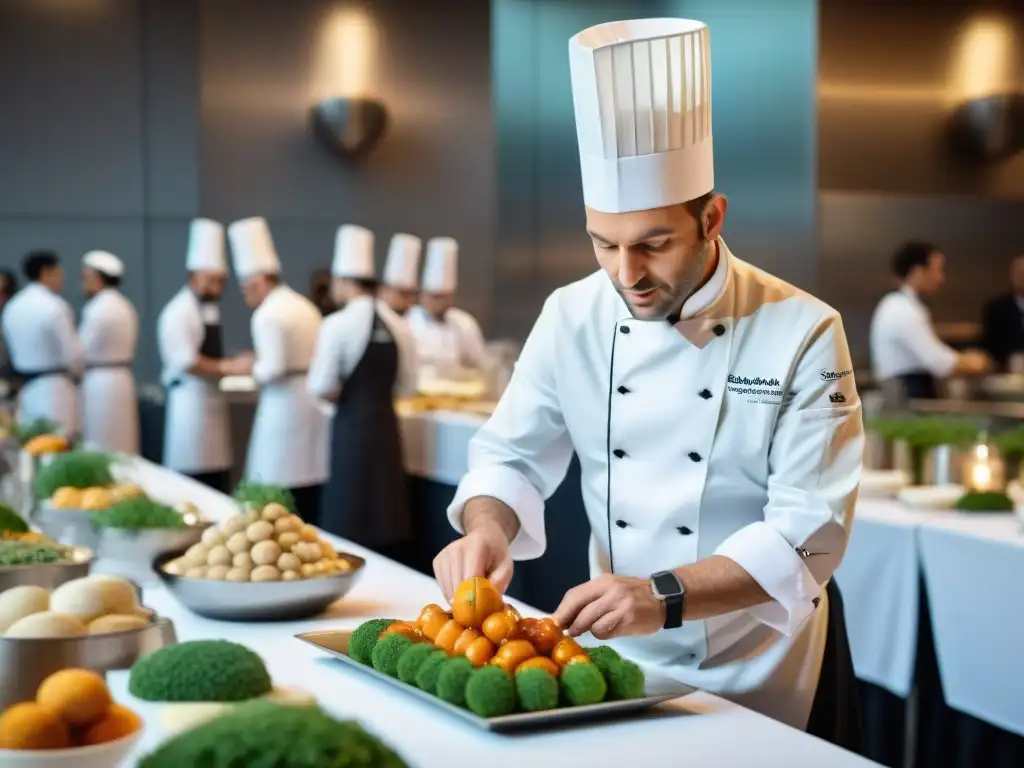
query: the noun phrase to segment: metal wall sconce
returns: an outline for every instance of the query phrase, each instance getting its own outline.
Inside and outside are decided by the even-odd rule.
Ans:
[[[994,163],[1006,160],[1024,148],[1024,93],[1006,93],[964,102],[952,113],[949,125],[951,142],[957,153],[969,160],[982,163]]]
[[[314,135],[335,153],[347,160],[359,158],[374,148],[386,131],[388,124],[388,114],[383,103],[377,99],[354,98],[334,98],[322,100],[312,108],[311,119]]]

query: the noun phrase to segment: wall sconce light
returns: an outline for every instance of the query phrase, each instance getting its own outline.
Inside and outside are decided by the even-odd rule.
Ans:
[[[1024,93],[1008,93],[989,96],[964,102],[953,111],[949,125],[950,138],[954,148],[961,156],[976,162],[991,163],[1006,160],[1024,148]]]
[[[340,97],[321,100],[312,108],[311,118],[314,135],[334,152],[346,159],[354,159],[365,155],[377,144],[384,134],[388,125],[388,115],[384,104],[377,99],[358,97]]]

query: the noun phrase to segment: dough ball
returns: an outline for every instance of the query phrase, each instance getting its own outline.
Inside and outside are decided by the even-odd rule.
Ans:
[[[300,532],[303,524],[301,520],[298,516],[290,514],[279,518],[274,522],[276,534],[281,534],[289,532]]]
[[[229,534],[225,534],[222,530],[220,530],[215,527],[209,527],[203,533],[201,539],[204,544],[211,548],[225,543]]]
[[[305,578],[310,578],[315,575],[315,569],[312,563],[303,563],[300,569],[301,575]]]
[[[246,568],[240,568],[236,567],[230,569],[225,576],[225,581],[242,582],[248,582],[250,579],[250,570]]]
[[[186,552],[183,557],[185,564],[189,566],[200,566],[206,564],[209,552],[209,548],[203,543],[198,543],[191,546]]]
[[[255,544],[251,551],[251,556],[254,563],[259,566],[275,564],[282,553],[280,546],[274,540],[264,540]]]
[[[210,549],[207,559],[208,566],[219,566],[230,565],[234,557],[225,545],[217,545]]]
[[[49,607],[50,593],[42,587],[25,585],[11,588],[0,594],[0,635],[6,632],[8,628],[21,619],[33,614],[47,611]]]
[[[96,575],[72,580],[61,585],[51,593],[49,607],[51,611],[75,616],[83,622],[87,623],[100,616],[110,614],[132,614],[138,605],[136,588],[128,581],[117,577]]]
[[[151,625],[149,620],[136,614],[127,615],[123,614],[111,614],[94,619],[88,626],[88,634],[102,634],[130,630],[140,629]]]
[[[281,579],[281,573],[274,565],[260,565],[251,572],[251,581],[258,582],[277,581]]]
[[[228,519],[223,525],[220,530],[225,539],[228,539],[235,534],[244,530],[247,523],[241,516],[235,516]]]
[[[301,568],[302,562],[299,557],[292,553],[282,553],[276,561],[277,567],[282,571],[294,571],[298,572]]]
[[[233,554],[237,554],[241,552],[246,552],[251,548],[251,543],[245,531],[239,531],[231,536],[228,540],[226,544],[227,549]]]
[[[285,518],[290,515],[289,510],[282,505],[277,503],[270,503],[264,507],[261,513],[261,518],[266,521],[273,522]]]
[[[206,577],[207,566],[192,566],[185,573],[185,577],[192,578],[202,579]]]
[[[135,610],[135,615],[145,618],[147,621],[151,621],[156,612],[144,606],[138,606]]]
[[[294,553],[304,562],[309,563],[315,563],[322,559],[323,555],[322,550],[319,544],[314,542],[303,542],[292,549]]]
[[[246,551],[244,552],[240,552],[234,555],[232,561],[233,567],[240,568],[247,570],[251,570],[254,566],[254,564],[250,552]]]
[[[87,626],[75,616],[49,611],[29,615],[21,619],[8,628],[5,637],[22,638],[53,638],[81,636],[87,634]]]
[[[264,520],[259,520],[250,524],[246,530],[246,535],[251,542],[255,543],[267,540],[272,538],[274,531],[274,527],[272,523]]]
[[[215,580],[224,580],[231,569],[231,567],[227,564],[221,564],[217,565],[208,566],[205,578]]]
[[[292,581],[299,580],[302,578],[299,572],[294,570],[284,570],[281,575],[281,579],[284,581]]]
[[[164,572],[176,576],[182,576],[186,569],[182,558],[178,558],[165,564],[163,568]]]
[[[307,524],[302,526],[301,537],[304,541],[311,542],[319,542],[319,536],[317,530],[312,526]]]
[[[300,542],[300,536],[298,532],[294,531],[288,531],[279,535],[277,539],[278,543],[284,551],[291,551],[296,544]]]

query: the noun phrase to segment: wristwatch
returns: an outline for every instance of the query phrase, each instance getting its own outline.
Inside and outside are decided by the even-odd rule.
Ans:
[[[661,571],[653,574],[650,578],[654,597],[665,604],[666,615],[664,629],[672,629],[681,627],[682,623],[685,594],[685,588],[677,576],[671,571]]]

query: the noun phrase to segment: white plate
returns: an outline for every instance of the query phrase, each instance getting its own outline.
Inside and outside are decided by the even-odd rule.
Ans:
[[[910,476],[905,470],[863,470],[861,475],[859,495],[863,497],[893,497],[910,484]]]
[[[898,493],[897,498],[903,503],[916,508],[937,509],[952,509],[964,494],[964,489],[962,485],[953,484],[940,486],[913,486],[905,488]]]
[[[133,733],[118,740],[98,745],[57,750],[10,750],[0,749],[0,765],[4,768],[116,768],[122,764],[143,732],[141,728]]]

